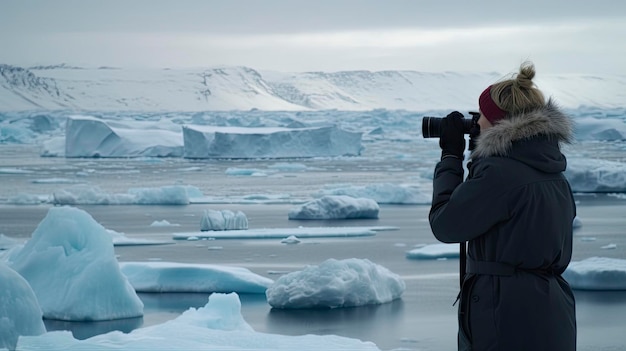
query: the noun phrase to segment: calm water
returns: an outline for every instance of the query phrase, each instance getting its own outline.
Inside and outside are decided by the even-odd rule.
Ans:
[[[419,261],[406,259],[404,253],[419,244],[436,243],[428,227],[427,214],[430,206],[420,205],[402,206],[382,205],[379,220],[323,221],[289,221],[286,216],[292,204],[198,204],[185,206],[77,206],[87,211],[102,225],[131,237],[170,240],[172,232],[198,231],[201,214],[206,208],[240,210],[247,215],[250,228],[355,225],[395,226],[399,230],[382,232],[373,237],[310,239],[296,245],[285,245],[276,240],[177,241],[169,245],[115,247],[120,261],[165,261],[237,265],[275,280],[282,273],[302,269],[305,265],[318,264],[329,258],[366,258],[402,276],[408,286],[402,299],[384,305],[332,310],[303,310],[287,311],[271,309],[262,295],[241,295],[243,316],[256,331],[288,335],[311,334],[333,334],[373,341],[383,350],[454,350],[456,343],[456,307],[451,306],[458,292],[458,260]],[[304,172],[270,174],[265,177],[230,177],[223,172],[230,167],[266,169],[276,161],[232,162],[199,162],[184,160],[73,160],[39,157],[32,148],[0,146],[0,167],[17,167],[34,172],[25,174],[0,173],[0,200],[19,193],[45,194],[71,185],[32,183],[35,179],[56,178],[76,179],[110,192],[125,192],[129,187],[187,184],[199,187],[205,195],[238,196],[249,194],[290,194],[293,201],[298,202],[329,184],[366,184],[382,182],[418,183],[412,161],[399,159],[363,160],[297,160],[309,168]],[[584,226],[575,232],[574,261],[594,256],[626,258],[626,201],[609,197],[579,196],[578,212]],[[577,318],[579,326],[579,350],[626,350],[626,292],[577,292]],[[127,331],[172,319],[188,308],[204,306],[208,294],[139,294],[145,305],[144,318],[92,323],[45,322],[48,330],[69,329],[78,339],[113,330]],[[15,237],[27,238],[46,214],[50,205],[0,205],[0,233]],[[154,220],[166,220],[180,227],[149,227]],[[600,247],[613,243],[617,249],[607,250]],[[79,171],[89,172],[87,177],[76,176]],[[582,241],[581,237],[594,237],[596,241]],[[217,246],[222,249],[208,249]]]

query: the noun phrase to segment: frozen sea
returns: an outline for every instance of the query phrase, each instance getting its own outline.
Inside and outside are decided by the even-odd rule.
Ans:
[[[431,186],[426,180],[434,165],[432,158],[438,151],[435,143],[411,144],[418,149],[409,151],[401,142],[370,149],[361,157],[318,158],[283,161],[269,160],[191,160],[179,158],[93,159],[71,159],[40,156],[40,149],[32,145],[0,145],[0,199],[5,200],[21,194],[38,194],[42,196],[78,184],[97,186],[108,193],[123,193],[133,187],[158,187],[170,185],[192,185],[211,197],[210,201],[180,206],[136,205],[75,205],[91,214],[101,225],[132,238],[163,240],[170,243],[162,245],[115,246],[119,261],[157,261],[219,264],[244,267],[260,275],[276,280],[280,275],[320,263],[329,258],[366,258],[401,276],[407,284],[402,299],[381,305],[327,310],[277,310],[268,305],[263,295],[241,295],[243,318],[258,332],[288,335],[315,334],[334,334],[373,342],[382,350],[454,350],[456,343],[456,307],[452,306],[458,292],[458,259],[432,260],[406,259],[406,252],[420,245],[436,243],[427,221],[428,205],[380,205],[379,219],[306,221],[287,219],[289,210],[326,186],[345,184],[360,185],[380,183],[408,184],[426,191]],[[286,245],[276,239],[172,240],[172,233],[198,231],[204,209],[243,211],[248,216],[249,228],[276,228],[306,226],[394,226],[397,230],[378,232],[375,236],[344,238],[306,238],[296,245]],[[575,230],[574,261],[596,256],[626,259],[626,201],[622,197],[597,194],[577,194],[578,214],[583,226]],[[578,340],[579,350],[626,350],[626,291],[575,291],[577,302]],[[200,307],[206,303],[207,294],[140,294],[145,306],[144,317],[107,322],[75,323],[46,320],[47,330],[70,329],[78,339],[113,330],[129,331],[171,320],[190,307]],[[0,207],[0,233],[15,238],[28,239],[52,204],[17,204],[4,202]],[[619,145],[615,151],[601,149],[607,159],[622,158]],[[276,164],[285,162],[299,165],[290,170],[283,165],[276,171]],[[165,220],[176,226],[151,226],[152,222]],[[575,151],[593,154],[593,147]],[[256,172],[232,172],[233,168]]]

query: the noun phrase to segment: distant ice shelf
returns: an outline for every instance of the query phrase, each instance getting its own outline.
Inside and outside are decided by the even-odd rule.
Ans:
[[[255,128],[199,126],[188,125],[183,127],[184,153],[184,158],[290,158],[340,156],[358,156],[361,151],[361,133],[345,131],[335,126],[300,128],[259,127]]]
[[[266,127],[221,127],[188,125],[181,127],[177,125],[158,126],[158,123],[145,121],[110,121],[88,116],[72,116],[67,119],[65,138],[65,157],[85,157],[111,158],[118,157],[180,157],[201,159],[212,158],[237,159],[264,158],[278,159],[283,158],[299,158],[345,156],[359,156],[362,149],[361,141],[362,133],[343,130],[333,125],[320,127],[298,128]]]

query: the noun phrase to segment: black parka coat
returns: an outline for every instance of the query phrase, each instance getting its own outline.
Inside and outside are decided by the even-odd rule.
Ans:
[[[550,100],[543,108],[506,118],[482,133],[473,154],[468,177],[464,183],[462,161],[448,157],[437,164],[433,182],[433,202],[429,217],[432,230],[438,240],[448,243],[468,242],[468,270],[463,283],[459,308],[459,350],[486,350],[567,351],[576,349],[576,326],[574,297],[568,284],[561,276],[570,261],[572,253],[572,226],[576,210],[570,186],[563,174],[567,162],[560,150],[560,143],[569,142],[572,137],[572,122]]]

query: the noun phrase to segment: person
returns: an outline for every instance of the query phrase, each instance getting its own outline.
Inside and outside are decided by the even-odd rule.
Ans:
[[[535,68],[531,62],[524,62],[517,75],[489,86],[479,97],[480,116],[477,131],[471,132],[471,152],[467,179],[463,182],[463,163],[465,146],[463,116],[456,111],[443,118],[440,141],[442,156],[434,170],[432,206],[429,215],[431,229],[438,240],[447,243],[467,243],[466,271],[459,297],[459,325],[458,342],[459,350],[484,350],[567,351],[576,349],[575,300],[570,287],[561,275],[567,267],[572,257],[573,224],[576,208],[570,185],[563,174],[567,163],[560,146],[573,140],[573,123],[551,98],[546,102],[542,92],[534,85]]]

